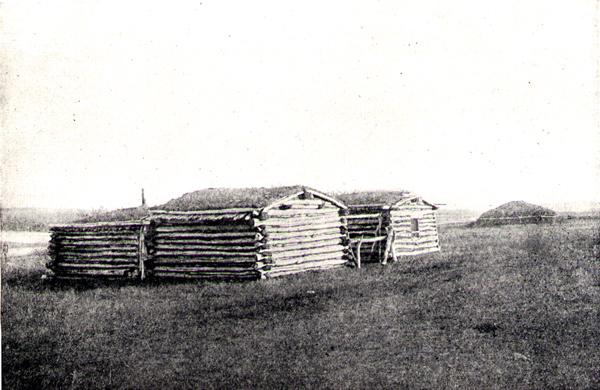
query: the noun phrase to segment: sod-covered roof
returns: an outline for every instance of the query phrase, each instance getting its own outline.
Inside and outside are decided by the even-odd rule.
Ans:
[[[360,191],[344,193],[337,193],[334,195],[336,199],[347,205],[390,205],[413,195],[408,191],[400,190],[394,191]]]
[[[153,210],[179,211],[213,210],[235,208],[246,208],[261,209],[281,199],[303,191],[305,188],[314,191],[310,188],[298,185],[296,186],[287,186],[267,188],[209,188],[184,194],[183,196],[173,199],[162,205],[152,207]]]
[[[149,215],[147,207],[136,207],[134,208],[127,208],[98,213],[93,213],[80,219],[75,221],[77,223],[110,222],[123,221],[130,221],[139,220],[148,216]]]
[[[333,196],[343,203],[350,206],[355,205],[376,205],[391,206],[409,199],[417,198],[417,195],[409,191],[402,190],[385,191],[382,190],[378,191],[360,191],[344,193],[337,193]],[[438,207],[427,202],[423,201],[424,203],[428,204],[437,209]]]

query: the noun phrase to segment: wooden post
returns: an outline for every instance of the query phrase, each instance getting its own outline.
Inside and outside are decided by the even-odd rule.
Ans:
[[[361,247],[363,242],[363,238],[365,238],[361,236],[361,238],[357,245],[356,254],[356,264],[358,269],[362,268],[361,267]]]
[[[394,263],[398,261],[396,253],[395,244],[395,231],[393,228],[393,226],[391,226],[391,232],[392,236],[391,241],[392,241],[391,246],[392,258]]]
[[[146,225],[142,224],[140,227],[138,239],[138,258],[139,274],[140,280],[144,280],[146,276],[145,267],[145,262],[147,258],[147,250],[145,242],[145,238],[147,229]]]

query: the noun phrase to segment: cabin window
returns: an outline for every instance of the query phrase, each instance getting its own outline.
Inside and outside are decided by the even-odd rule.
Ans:
[[[419,222],[418,218],[412,218],[411,221],[411,229],[412,237],[419,237]]]

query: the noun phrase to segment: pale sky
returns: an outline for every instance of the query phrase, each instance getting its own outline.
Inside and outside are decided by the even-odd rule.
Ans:
[[[111,208],[138,206],[142,187],[150,205],[159,204],[184,193],[208,187],[238,187],[304,184],[325,191],[365,189],[408,189],[449,207],[485,209],[516,199],[544,205],[593,202],[600,200],[599,56],[598,1],[366,1],[238,2],[203,0],[186,6],[104,3],[4,4],[0,6],[0,53],[2,96],[2,206],[9,207]]]

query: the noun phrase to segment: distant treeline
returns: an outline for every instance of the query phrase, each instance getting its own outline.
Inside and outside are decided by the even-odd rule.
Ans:
[[[95,212],[87,210],[65,209],[20,208],[2,208],[0,211],[1,227],[3,230],[26,231],[47,231],[51,224],[69,223],[86,217]]]

